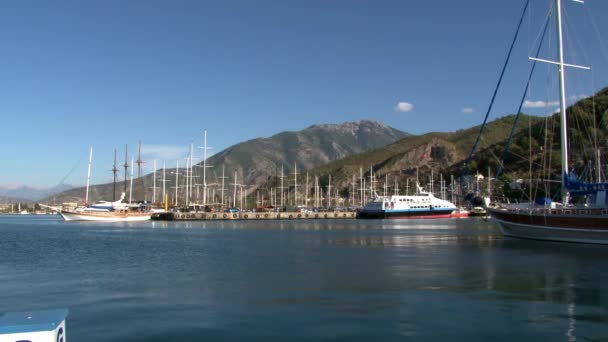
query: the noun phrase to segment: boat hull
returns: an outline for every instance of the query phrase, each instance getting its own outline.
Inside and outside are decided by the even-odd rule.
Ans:
[[[60,212],[65,221],[91,221],[114,222],[124,222],[143,221],[150,220],[151,214],[145,213],[134,213],[112,212],[80,212],[64,210]]]
[[[362,211],[358,213],[357,218],[362,219],[419,219],[442,218],[451,218],[451,215],[454,209],[447,210],[428,210],[424,211],[416,210],[405,211],[407,210],[395,211]]]
[[[503,235],[509,237],[564,242],[568,242],[602,244],[608,244],[608,218],[601,215],[554,215],[550,213],[540,214],[511,212],[498,209],[487,209],[492,218],[498,225]]]

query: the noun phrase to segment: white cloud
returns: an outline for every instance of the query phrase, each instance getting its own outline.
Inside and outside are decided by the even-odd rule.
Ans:
[[[559,106],[559,101],[552,101],[548,102],[544,101],[534,101],[526,100],[524,103],[524,108],[541,108],[554,107]]]
[[[474,108],[470,107],[466,107],[462,108],[462,113],[468,114],[473,113],[475,112]]]
[[[413,110],[414,106],[413,104],[406,102],[400,101],[402,102],[398,102],[394,109],[397,112],[409,112]]]
[[[170,161],[174,161],[178,159],[182,159],[188,156],[190,147],[189,146],[169,145],[157,145],[144,144],[142,147],[142,157],[147,160],[147,163],[152,164],[152,160],[160,161],[164,160],[168,162]],[[160,165],[157,161],[157,168],[159,164]]]
[[[590,97],[582,94],[580,95],[573,95],[568,98],[568,101],[572,102],[576,102],[585,98]]]

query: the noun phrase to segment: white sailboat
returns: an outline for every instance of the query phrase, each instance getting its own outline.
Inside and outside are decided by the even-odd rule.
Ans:
[[[76,209],[65,209],[60,211],[61,216],[67,221],[98,221],[113,222],[144,221],[150,219],[151,213],[138,205],[139,204],[124,203],[125,192],[123,192],[120,200],[114,202],[100,201],[89,205],[89,190],[93,149],[91,146],[88,167],[86,187],[85,198],[85,206],[74,208]]]
[[[579,181],[569,172],[568,163],[568,132],[566,110],[565,67],[588,68],[565,63],[562,33],[562,0],[556,0],[558,47],[559,62],[536,59],[535,60],[558,65],[560,80],[560,93],[561,153],[562,195],[563,203],[540,204],[530,203],[500,206],[495,208],[487,208],[488,213],[499,226],[504,236],[522,238],[569,242],[608,244],[608,207],[606,203],[606,195],[608,188],[608,183],[586,184]],[[569,196],[576,193],[588,195],[589,202],[582,204],[569,204]],[[573,0],[580,3],[584,2],[579,0]]]

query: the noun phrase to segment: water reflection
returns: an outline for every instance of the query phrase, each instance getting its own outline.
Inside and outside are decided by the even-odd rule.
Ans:
[[[0,312],[22,307],[30,308],[60,306],[70,306],[73,339],[91,341],[114,340],[171,340],[176,336],[197,340],[264,340],[325,339],[396,340],[406,337],[418,340],[486,340],[495,336],[518,341],[556,340],[581,341],[605,339],[608,325],[608,271],[605,266],[608,250],[603,246],[575,245],[504,239],[493,225],[480,220],[388,221],[311,220],[307,221],[197,222],[154,222],[123,224],[65,224],[56,221],[0,225]]]

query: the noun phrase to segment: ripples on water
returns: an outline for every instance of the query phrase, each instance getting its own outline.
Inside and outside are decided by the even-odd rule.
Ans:
[[[474,219],[452,220],[365,221],[346,220],[223,222],[153,222],[121,224],[88,223],[84,224],[64,223],[57,217],[0,217],[0,312],[69,307],[68,332],[71,341],[272,340],[413,340],[436,341],[455,340],[482,341],[492,339],[527,341],[608,341],[607,247],[503,239],[492,224]]]

